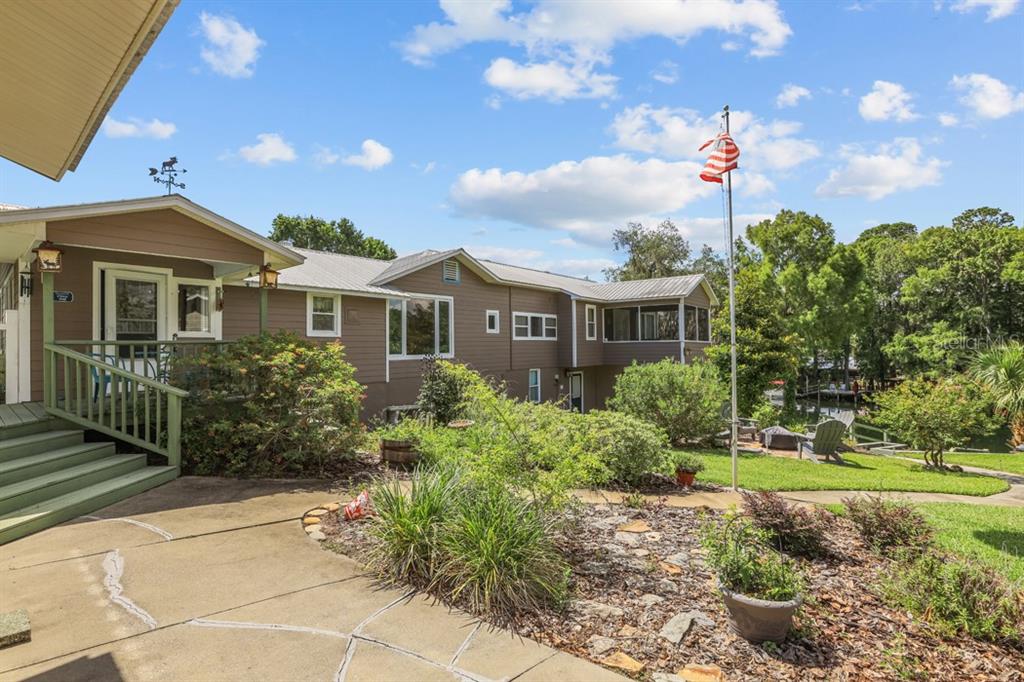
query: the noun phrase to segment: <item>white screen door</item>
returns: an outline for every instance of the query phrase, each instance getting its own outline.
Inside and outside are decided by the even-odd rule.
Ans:
[[[147,373],[147,355],[155,355],[156,347],[143,348],[146,341],[162,340],[166,338],[166,325],[167,285],[166,276],[161,274],[131,271],[107,270],[104,274],[104,336],[106,340],[139,341],[141,346],[135,350],[135,358],[130,358],[130,350],[127,346],[109,347],[106,352],[117,357],[120,364],[140,373]]]

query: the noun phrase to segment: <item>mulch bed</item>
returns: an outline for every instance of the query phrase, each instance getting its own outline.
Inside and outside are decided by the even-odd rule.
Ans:
[[[795,631],[782,645],[752,645],[734,633],[697,539],[701,515],[721,512],[650,505],[641,509],[598,504],[578,510],[580,527],[560,540],[572,568],[573,603],[563,611],[548,611],[525,615],[515,624],[518,633],[550,646],[599,663],[620,652],[645,665],[640,672],[616,671],[644,681],[673,673],[689,663],[718,665],[729,680],[870,680],[915,679],[1024,681],[1024,653],[964,637],[944,641],[924,622],[885,605],[873,588],[893,564],[867,550],[850,524],[840,518],[828,538],[838,555],[803,564],[809,587],[805,605],[797,615]],[[366,521],[344,522],[334,512],[322,520],[329,548],[359,559],[369,546]],[[693,622],[676,644],[661,636],[662,628],[678,614],[688,614]],[[618,530],[627,524],[638,533]]]

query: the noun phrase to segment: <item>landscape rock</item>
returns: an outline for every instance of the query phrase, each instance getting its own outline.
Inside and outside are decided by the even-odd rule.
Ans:
[[[658,590],[663,593],[670,594],[676,593],[679,589],[676,583],[670,580],[666,579],[658,580],[657,586]]]
[[[321,523],[320,522],[320,518],[315,516],[310,516],[308,515],[303,518],[303,524],[307,526]]]
[[[320,532],[322,529],[320,523],[305,525],[304,529],[307,534],[311,534],[315,532]]]
[[[635,547],[639,545],[639,539],[635,533],[625,532],[616,532],[613,539],[618,543],[627,547]]]
[[[664,561],[660,561],[658,565],[664,571],[669,574],[673,575],[677,575],[683,572],[680,566],[675,564]]]
[[[574,608],[585,616],[595,617],[600,619],[617,618],[622,617],[624,613],[623,609],[613,606],[592,600],[579,600],[574,603]]]
[[[589,523],[596,528],[605,529],[610,529],[627,522],[629,518],[623,515],[614,515],[605,518],[593,520]]]
[[[640,520],[634,520],[618,526],[617,530],[621,532],[636,533],[646,533],[652,531],[652,529],[646,521]]]
[[[695,622],[699,625],[710,627],[714,627],[714,622],[701,611],[692,610],[674,616],[662,627],[659,633],[660,636],[673,644],[679,644],[691,627]]]
[[[621,651],[618,651],[601,660],[602,664],[635,673],[641,671],[645,666],[645,664],[634,659]]]
[[[330,512],[335,512],[339,510],[341,506],[339,502],[331,502],[323,505],[323,508]]]
[[[645,594],[640,597],[641,603],[648,607],[652,606],[656,604],[661,603],[665,601],[664,597],[654,594]]]
[[[630,552],[636,557],[641,558],[646,557],[650,555],[650,550],[639,548],[641,549],[635,549]]]
[[[682,678],[672,673],[659,672],[655,672],[652,676],[654,682],[683,682]]]
[[[686,567],[690,562],[690,558],[688,552],[678,552],[665,558],[663,562],[679,567]]]
[[[315,530],[307,534],[312,539],[316,541],[322,541],[326,539],[326,535],[320,530],[318,525]]]
[[[328,510],[324,508],[317,508],[307,512],[305,516],[312,516],[317,517],[325,515],[328,513]]]
[[[686,682],[725,682],[726,678],[723,672],[718,666],[711,664],[687,664],[676,674]]]
[[[617,643],[613,638],[594,635],[588,640],[587,645],[591,656],[597,657],[607,652],[615,647]]]
[[[644,538],[649,542],[659,542],[662,538],[662,534],[659,532],[655,532],[653,531],[651,532],[644,533]]]

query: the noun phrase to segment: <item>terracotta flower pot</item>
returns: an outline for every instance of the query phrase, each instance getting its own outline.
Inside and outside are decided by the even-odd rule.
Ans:
[[[719,588],[731,617],[732,624],[739,635],[753,643],[768,641],[780,642],[785,639],[792,625],[793,615],[802,603],[802,598],[799,594],[795,599],[787,601],[771,601],[754,598],[732,591],[720,584]]]
[[[697,473],[689,471],[677,470],[676,475],[677,483],[682,486],[687,487],[691,487],[693,484]]]

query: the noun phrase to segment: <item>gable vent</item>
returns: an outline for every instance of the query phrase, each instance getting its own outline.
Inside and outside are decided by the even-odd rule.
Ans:
[[[459,262],[453,259],[448,259],[443,262],[443,280],[446,282],[459,282],[460,275]]]

